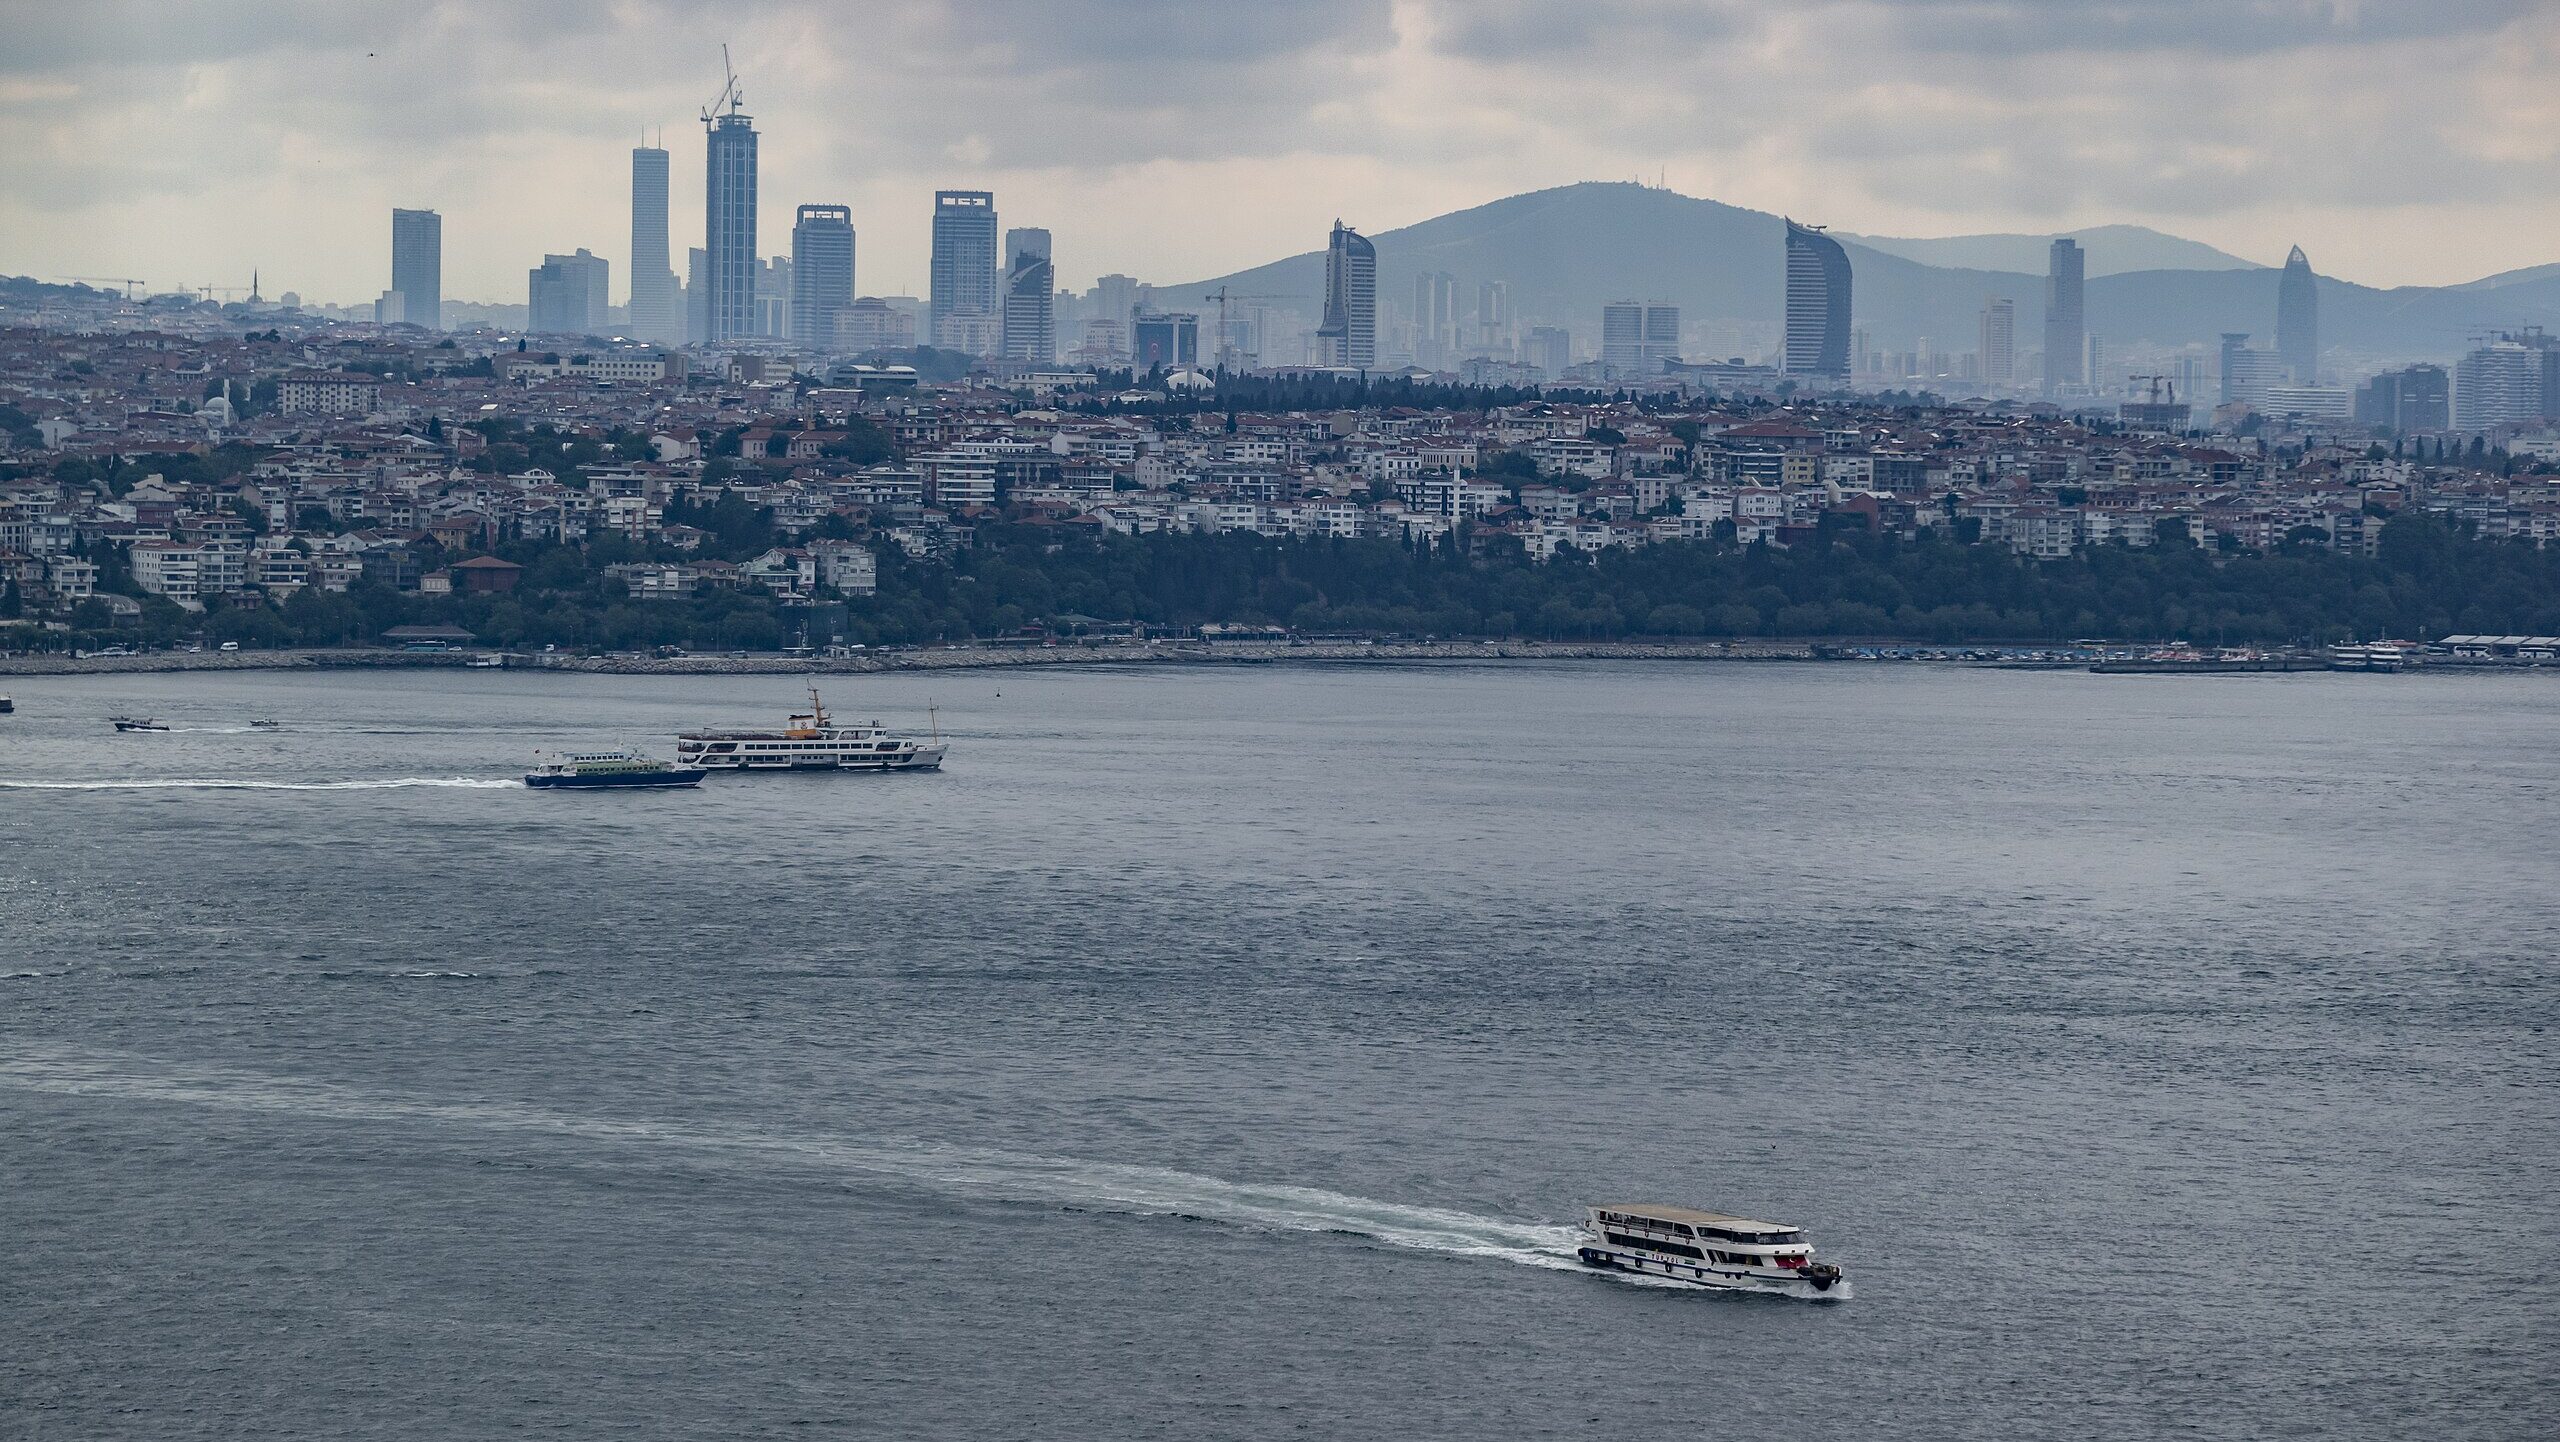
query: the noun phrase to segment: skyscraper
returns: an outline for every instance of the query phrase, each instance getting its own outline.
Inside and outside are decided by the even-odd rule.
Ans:
[[[1632,373],[1636,369],[1642,348],[1643,306],[1637,301],[1624,300],[1606,303],[1603,307],[1601,357],[1603,365],[1620,374]]]
[[[756,268],[754,292],[754,322],[751,332],[755,336],[780,339],[790,335],[794,264],[790,255],[776,255],[764,259]]]
[[[706,328],[692,339],[715,343],[756,334],[758,166],[757,136],[750,117],[742,112],[743,99],[732,87],[725,112],[705,117],[707,135],[705,276],[709,288],[701,304]]]
[[[1513,319],[1507,281],[1480,281],[1478,294],[1476,347],[1487,352],[1507,352],[1511,347],[1511,328]]]
[[[1055,360],[1055,289],[1050,232],[1043,228],[1016,228],[1005,232],[1006,276],[1002,302],[1002,353],[1007,360],[1047,364]]]
[[[2421,364],[2373,376],[2356,394],[2354,420],[2403,432],[2443,431],[2451,426],[2449,372],[2438,365]]]
[[[1620,376],[1651,374],[1678,358],[1679,311],[1675,305],[1627,300],[1607,303],[1603,312],[1601,361]]]
[[[1531,327],[1522,344],[1522,363],[1538,369],[1546,380],[1560,379],[1563,373],[1571,364],[1571,339],[1569,331],[1562,327]]]
[[[1677,305],[1648,303],[1644,311],[1643,346],[1647,368],[1655,370],[1680,359],[1680,313]]]
[[[1317,332],[1319,365],[1365,369],[1375,365],[1376,255],[1374,244],[1337,220],[1330,234],[1325,267],[1323,317]]]
[[[2246,345],[2249,332],[2228,332],[2221,335],[2220,366],[2220,398],[2223,403],[2263,404],[2270,388],[2283,380],[2282,360],[2272,351],[2253,349]]]
[[[1844,249],[1818,227],[1803,226],[1789,219],[1786,223],[1786,315],[1783,369],[1790,374],[1844,380],[1849,374],[1852,271]]]
[[[669,155],[663,148],[634,147],[632,157],[628,324],[631,335],[658,344],[680,343],[684,338],[676,279],[670,267],[668,212],[669,200]]]
[[[932,230],[928,319],[931,344],[966,349],[964,338],[998,315],[998,217],[991,191],[936,191]]]
[[[799,205],[793,235],[789,325],[791,339],[820,348],[834,345],[837,315],[851,306],[856,294],[856,234],[847,205]]]
[[[1452,363],[1457,345],[1457,321],[1454,308],[1455,286],[1454,276],[1445,271],[1424,272],[1417,277],[1415,308],[1415,359],[1417,364],[1434,369],[1446,368]]]
[[[708,252],[702,247],[689,247],[687,279],[683,288],[687,340],[699,344],[708,338],[709,331],[709,300],[710,288]]]
[[[2084,363],[2084,294],[2085,254],[2073,239],[2058,238],[2051,242],[2045,300],[2045,383],[2048,391],[2064,384],[2083,384],[2088,378]]]
[[[2476,432],[2500,425],[2528,423],[2551,417],[2560,407],[2560,363],[2560,347],[2537,330],[2506,334],[2465,354],[2454,369],[2451,405],[2453,429]]]
[[[392,290],[401,300],[401,314],[396,318],[432,330],[441,329],[441,217],[437,211],[394,209],[392,216]]]
[[[1980,357],[1982,378],[1990,385],[2007,385],[2014,381],[2014,303],[2006,297],[1992,297],[1987,299],[1981,315]]]
[[[2279,281],[2277,314],[2275,323],[2276,351],[2298,385],[2316,385],[2319,356],[2317,280],[2302,249],[2297,245],[2290,250]]]
[[[1196,313],[1179,312],[1171,313],[1142,310],[1136,314],[1131,327],[1131,347],[1134,367],[1141,373],[1158,367],[1194,366],[1198,359],[1198,318]]]
[[[581,247],[572,255],[547,254],[542,265],[529,271],[527,330],[543,334],[591,335],[603,330],[607,309],[609,273],[608,261]]]

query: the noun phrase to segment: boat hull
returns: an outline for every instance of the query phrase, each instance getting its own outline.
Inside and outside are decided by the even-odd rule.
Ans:
[[[834,755],[702,754],[696,764],[707,769],[744,772],[939,771],[945,753],[942,747],[924,747],[908,753],[869,753],[847,752]]]
[[[1668,1261],[1607,1247],[1584,1245],[1577,1248],[1577,1257],[1587,1265],[1712,1289],[1756,1293],[1821,1300],[1844,1299],[1847,1295],[1846,1278],[1835,1279],[1825,1288],[1803,1277],[1782,1277],[1686,1261]]]
[[[536,789],[672,789],[698,786],[706,773],[699,767],[676,767],[663,772],[585,776],[561,774],[527,773],[524,783]]]

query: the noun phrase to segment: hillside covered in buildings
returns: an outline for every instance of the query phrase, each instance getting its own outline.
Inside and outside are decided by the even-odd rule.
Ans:
[[[1043,373],[1004,381],[872,364],[815,371],[742,353],[710,373],[663,349],[556,352],[390,327],[366,334],[207,329],[0,332],[0,637],[20,651],[195,639],[253,646],[379,644],[427,635],[496,648],[749,650],[1241,627],[1323,634],[1543,637],[2140,638],[2223,644],[2560,631],[2560,440],[2528,426],[2469,443],[2376,425],[2252,425],[2210,434],[2163,414],[2106,419],[2010,401],[1645,388],[1502,390],[1319,374]]]

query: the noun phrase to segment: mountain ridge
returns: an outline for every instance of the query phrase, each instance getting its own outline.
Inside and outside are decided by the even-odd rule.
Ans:
[[[1783,316],[1783,222],[1777,215],[1627,182],[1586,182],[1506,197],[1368,236],[1378,246],[1381,308],[1408,309],[1418,274],[1439,269],[1457,277],[1460,313],[1472,312],[1479,281],[1506,280],[1521,324],[1563,324],[1587,342],[1596,337],[1601,306],[1614,298],[1668,301],[1682,306],[1685,319],[1772,330]],[[2560,331],[2560,267],[2532,267],[2464,287],[2371,287],[2321,277],[2323,343],[2386,358],[2457,355],[2480,332],[2536,324]],[[1879,248],[1845,232],[1833,232],[1850,256],[1855,277],[1854,319],[1876,349],[1907,349],[1926,336],[1938,350],[1972,350],[1985,298],[2004,297],[2014,302],[2019,350],[2040,348],[2044,279],[2042,272],[1933,265]],[[2213,345],[2225,331],[2248,331],[2264,342],[2274,325],[2276,269],[2093,271],[2086,288],[2088,327],[2104,344]],[[1237,293],[1291,297],[1312,316],[1321,287],[1322,252],[1311,251],[1159,291],[1185,309],[1223,284]]]

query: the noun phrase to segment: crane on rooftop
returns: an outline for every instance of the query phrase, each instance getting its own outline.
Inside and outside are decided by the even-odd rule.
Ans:
[[[722,47],[724,86],[722,92],[701,112],[701,118],[707,129],[715,123],[715,118],[723,114],[735,114],[742,108],[743,100],[731,62],[728,46],[724,43]]]
[[[1229,338],[1229,305],[1231,301],[1248,301],[1290,299],[1295,298],[1272,294],[1230,294],[1230,287],[1222,284],[1217,290],[1202,297],[1219,305],[1218,320],[1216,365],[1220,373],[1230,369],[1234,349]]]
[[[56,279],[75,283],[119,286],[124,288],[126,301],[135,299],[134,291],[147,285],[145,280],[137,278],[112,278],[81,276],[63,276]]]

